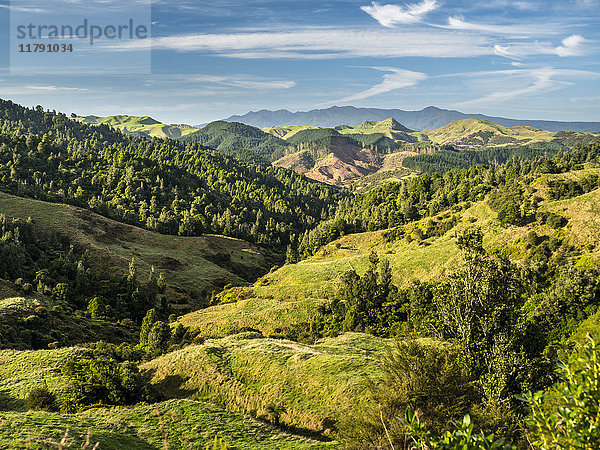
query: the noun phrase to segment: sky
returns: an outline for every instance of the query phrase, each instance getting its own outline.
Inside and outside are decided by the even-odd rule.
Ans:
[[[165,123],[199,124],[258,109],[308,110],[336,105],[417,110],[430,106],[513,118],[576,121],[600,121],[600,0],[520,1],[504,0],[416,0],[411,2],[351,0],[223,0],[203,1],[181,0],[12,0],[0,0],[0,97],[29,106],[38,105],[68,113],[104,115],[122,114],[149,115]],[[50,24],[66,13],[106,23],[111,14],[121,19],[137,14],[136,19],[150,21],[152,39],[100,40],[91,46],[76,41],[74,54],[38,57],[32,68],[15,74],[18,57],[10,17]],[[49,69],[60,65],[62,74]]]

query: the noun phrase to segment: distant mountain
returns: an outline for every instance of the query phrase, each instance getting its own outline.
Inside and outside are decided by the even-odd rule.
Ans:
[[[102,117],[90,115],[88,116],[76,116],[74,120],[92,125],[105,124],[109,125],[122,131],[127,134],[143,137],[153,138],[151,137],[178,139],[196,130],[193,126],[181,124],[173,125],[164,124],[148,116],[139,116],[117,115]]]
[[[583,132],[600,132],[600,122],[569,122],[534,120],[523,120],[489,116],[478,114],[467,114],[457,111],[441,109],[431,106],[419,111],[408,111],[397,109],[360,108],[350,106],[340,107],[335,106],[330,108],[293,113],[287,110],[280,110],[276,111],[262,110],[241,115],[232,116],[225,120],[229,122],[235,121],[261,128],[282,127],[291,125],[329,127],[334,127],[341,125],[357,126],[366,121],[381,121],[391,117],[406,127],[415,130],[433,129],[442,127],[454,121],[471,118],[487,120],[496,124],[508,127],[519,126],[530,126],[549,131],[560,131],[569,130]]]

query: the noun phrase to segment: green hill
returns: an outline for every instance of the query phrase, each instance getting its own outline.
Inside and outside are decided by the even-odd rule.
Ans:
[[[426,135],[429,140],[437,144],[446,144],[461,147],[471,148],[533,145],[554,144],[561,146],[572,146],[576,140],[592,140],[596,137],[591,134],[571,132],[550,132],[527,126],[504,127],[482,119],[464,119],[449,124],[443,127],[432,130],[424,130],[420,133]]]
[[[247,283],[272,267],[273,262],[262,249],[241,240],[213,235],[206,235],[198,237],[181,237],[164,235],[117,222],[86,210],[72,206],[43,202],[0,193],[0,213],[25,220],[29,217],[42,228],[66,236],[77,246],[90,252],[94,264],[122,273],[126,272],[130,262],[134,258],[141,275],[146,277],[153,266],[157,272],[164,273],[169,286],[169,300],[185,308],[202,303],[205,296],[213,290],[231,283]]]
[[[600,169],[590,169],[559,175],[547,175],[535,183],[535,194],[542,199],[540,210],[558,214],[568,219],[568,226],[558,231],[547,225],[536,222],[519,226],[504,227],[498,220],[496,212],[492,211],[486,201],[462,204],[449,211],[397,228],[402,231],[386,230],[346,235],[324,246],[313,256],[296,264],[288,264],[261,278],[253,286],[233,289],[221,297],[225,303],[187,314],[180,319],[183,324],[196,329],[205,337],[219,337],[246,329],[256,329],[267,335],[294,335],[295,331],[310,322],[317,306],[324,304],[337,291],[341,275],[350,269],[362,274],[369,266],[369,255],[373,251],[390,264],[393,272],[393,281],[399,286],[405,286],[415,279],[424,282],[436,280],[453,270],[460,261],[460,255],[456,247],[455,234],[472,227],[480,227],[485,235],[484,246],[489,249],[503,249],[511,254],[511,258],[518,262],[526,253],[524,238],[533,231],[541,239],[559,236],[578,250],[572,258],[576,264],[600,264],[600,217],[594,206],[600,199],[600,189],[565,200],[551,200],[547,187],[554,182],[584,179],[588,176],[600,175]]]
[[[138,116],[118,115],[102,117],[92,115],[88,116],[77,116],[75,120],[92,125],[105,124],[120,130],[128,134],[144,137],[150,137],[178,139],[183,137],[197,130],[198,129],[188,125],[173,125],[163,124],[148,116]]]
[[[265,132],[257,128],[239,123],[232,122],[216,121],[205,126],[201,129],[193,132],[183,138],[184,141],[197,143],[214,148],[226,154],[235,156],[243,160],[250,160],[263,159],[269,161],[281,157],[284,153],[289,145],[283,140]]]
[[[141,366],[152,375],[152,383],[168,395],[177,396],[194,394],[203,400],[227,404],[231,411],[249,412],[264,420],[273,421],[273,407],[279,407],[282,411],[277,421],[298,431],[306,431],[331,437],[336,422],[343,418],[349,406],[369,402],[365,381],[367,375],[374,376],[378,373],[378,358],[384,349],[386,341],[358,333],[352,333],[330,339],[325,339],[314,345],[304,345],[296,342],[278,339],[267,339],[256,333],[243,333],[221,339],[209,340],[200,345],[193,345],[161,357]]]

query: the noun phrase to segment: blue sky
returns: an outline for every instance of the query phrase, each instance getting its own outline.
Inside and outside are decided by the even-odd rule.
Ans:
[[[226,0],[209,2],[186,0],[153,0],[152,5],[152,69],[150,74],[82,74],[64,57],[65,74],[10,75],[9,2],[0,0],[0,96],[27,105],[40,104],[59,111],[101,115],[122,114],[150,115],[164,122],[197,124],[257,109],[304,110],[339,105],[417,110],[430,105],[463,111],[517,118],[600,121],[600,0],[523,1],[493,0],[478,2],[468,1],[416,0],[411,2],[344,0]],[[108,66],[116,51],[125,60],[150,49],[148,40],[121,42],[101,42],[93,49]],[[66,1],[73,12],[84,6],[84,0],[46,0],[32,12],[41,16],[50,14],[51,5]],[[93,17],[92,4],[104,11],[107,7],[144,0],[85,0],[87,17]],[[12,3],[13,13],[24,2],[33,3],[37,0],[20,0]]]

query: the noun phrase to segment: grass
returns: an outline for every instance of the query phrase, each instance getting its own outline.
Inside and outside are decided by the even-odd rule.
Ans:
[[[173,400],[153,405],[143,405],[94,409],[72,415],[54,413],[25,411],[25,399],[33,388],[46,387],[57,395],[59,403],[68,388],[68,380],[60,374],[61,367],[68,357],[81,350],[74,347],[54,350],[20,351],[8,350],[0,351],[0,448],[55,448],[69,426],[69,442],[79,449],[90,429],[92,446],[97,441],[102,449],[155,449],[164,448],[160,422],[162,420],[169,449],[202,448],[216,436],[223,439],[231,449],[259,449],[263,448],[286,449],[308,449],[329,448],[336,443],[325,443],[293,435],[237,412],[226,411],[222,407],[190,400]],[[160,412],[160,420],[156,414],[157,408]]]
[[[225,338],[209,340],[200,345],[194,345],[158,358],[141,366],[152,375],[152,381],[160,391],[172,397],[195,395],[198,399],[226,405],[230,411],[248,413],[256,417],[271,421],[278,420],[290,429],[330,435],[336,421],[342,418],[351,405],[368,405],[369,399],[365,384],[366,376],[375,376],[379,370],[378,358],[385,347],[386,340],[359,333],[350,333],[334,338],[324,339],[313,345],[306,345],[291,341],[265,338],[257,333],[243,333]],[[272,412],[277,409],[282,412],[276,420]]]
[[[466,139],[473,141],[472,145],[485,145],[489,142],[478,134],[482,133],[490,133],[497,138],[502,137],[508,143],[512,145],[525,145],[540,142],[549,142],[554,139],[555,133],[536,129],[532,127],[524,127],[520,126],[511,128],[498,125],[488,121],[477,119],[466,119],[453,122],[443,127],[432,130],[424,130],[421,132],[428,136],[429,140],[437,144],[456,144],[460,145]],[[493,145],[493,138],[491,144]]]
[[[206,444],[212,442],[215,436],[223,439],[231,450],[272,449],[293,450],[333,448],[337,443],[325,443],[288,434],[241,414],[227,412],[222,408],[209,404],[188,400],[173,400],[157,404],[91,410],[75,415],[65,415],[41,412],[15,413],[0,413],[0,448],[21,448],[42,449],[57,448],[68,426],[67,448],[81,448],[90,432],[90,449],[97,441],[101,450],[136,450],[165,449],[165,440],[170,450],[183,449],[204,449]]]
[[[146,277],[153,265],[157,272],[163,272],[170,288],[168,293],[170,300],[184,304],[197,304],[214,289],[218,289],[230,283],[243,284],[268,271],[272,264],[259,248],[244,241],[221,236],[207,235],[196,237],[182,237],[162,235],[133,226],[114,221],[86,210],[66,205],[43,202],[0,193],[0,212],[10,217],[25,219],[29,217],[42,227],[68,236],[74,244],[89,250],[97,266],[123,273],[127,270],[130,260],[135,257],[137,268],[142,277]]]
[[[302,126],[293,125],[289,126],[275,127],[270,128],[266,128],[262,130],[266,133],[272,134],[274,136],[286,140],[292,137],[299,132],[310,129],[318,129],[318,127],[310,126]]]
[[[72,347],[63,349],[27,351],[5,350],[0,350],[0,410],[8,410],[20,412],[25,411],[25,400],[31,389],[47,386],[49,390],[55,393],[60,401],[67,388],[68,380],[60,374],[60,369],[68,357],[79,352],[77,348]]]

